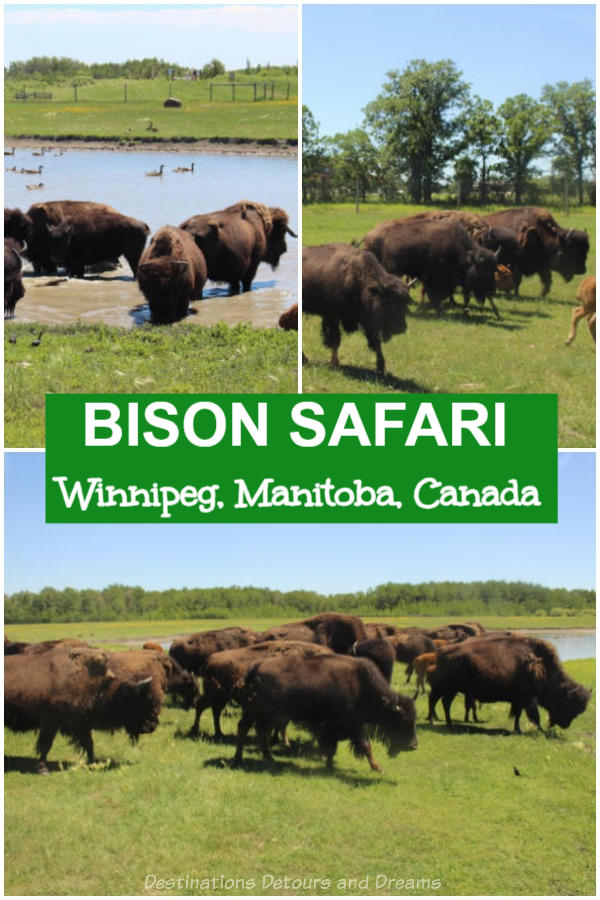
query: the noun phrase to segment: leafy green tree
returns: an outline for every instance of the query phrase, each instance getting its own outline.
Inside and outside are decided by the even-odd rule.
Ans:
[[[584,204],[584,184],[586,167],[593,172],[595,168],[595,135],[596,131],[595,112],[595,91],[590,80],[586,79],[580,82],[569,83],[562,81],[554,85],[545,85],[542,92],[542,100],[549,108],[555,132],[552,148],[556,156],[553,162],[553,171],[568,176],[569,172],[576,178],[579,205]]]
[[[477,164],[475,160],[468,156],[464,155],[456,159],[454,167],[454,171],[457,193],[457,206],[468,204],[476,182],[477,174]]]
[[[528,179],[534,174],[532,163],[543,154],[552,135],[552,123],[548,107],[525,94],[519,94],[504,101],[498,109],[501,126],[498,154],[501,161],[498,166],[499,171],[512,183],[516,203],[521,204]]]
[[[315,200],[321,191],[321,179],[327,163],[328,157],[326,142],[319,134],[319,124],[308,107],[303,105],[302,112],[302,182],[303,202],[310,202]]]
[[[377,177],[379,170],[379,162],[378,151],[365,129],[358,128],[347,132],[337,134],[330,140],[336,175],[336,182],[345,189],[346,194],[353,194],[358,190],[363,203],[366,202],[366,193],[372,181]]]
[[[479,192],[481,204],[487,204],[488,198],[489,159],[497,152],[500,122],[494,111],[492,102],[475,95],[468,105],[465,117],[465,141],[479,161]]]
[[[469,87],[452,61],[447,59],[431,63],[424,60],[414,60],[401,72],[394,70],[387,73],[388,80],[375,100],[368,104],[365,111],[367,123],[377,143],[386,150],[388,159],[406,179],[412,202],[430,202],[435,182],[442,174],[448,161],[454,159],[463,145],[462,133],[464,121],[463,114],[468,97]]]

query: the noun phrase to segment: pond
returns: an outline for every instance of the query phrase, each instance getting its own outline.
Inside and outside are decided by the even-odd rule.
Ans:
[[[596,637],[594,631],[570,631],[566,629],[558,632],[535,631],[524,632],[549,642],[555,646],[561,661],[596,658]]]
[[[242,155],[212,154],[181,151],[63,150],[57,147],[38,158],[29,150],[16,148],[14,156],[5,156],[5,169],[35,169],[42,164],[42,174],[26,175],[5,171],[5,206],[26,209],[33,203],[59,199],[88,200],[110,204],[121,212],[146,222],[153,233],[164,224],[177,225],[192,215],[217,210],[243,199],[253,200],[285,209],[290,217],[290,227],[297,232],[297,162],[296,158]],[[62,324],[78,319],[128,327],[149,320],[148,309],[124,258],[121,267],[115,271],[79,279],[33,277],[27,261],[25,267],[25,297],[16,305],[16,321]],[[221,320],[231,324],[243,321],[262,327],[274,327],[282,311],[297,300],[298,262],[298,241],[288,236],[288,249],[275,272],[266,263],[260,265],[251,291],[229,298],[227,288],[208,282],[201,302],[194,303],[187,322],[210,325]],[[158,169],[162,163],[165,167],[163,177],[148,177],[145,172]],[[175,167],[190,167],[194,162],[193,173],[173,173]],[[44,188],[28,191],[27,185],[42,183]]]

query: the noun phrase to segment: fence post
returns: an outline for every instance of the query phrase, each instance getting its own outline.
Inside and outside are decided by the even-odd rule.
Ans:
[[[77,85],[75,84],[73,84],[74,92],[74,102],[77,102]]]
[[[274,96],[275,82],[272,82],[271,85],[271,100],[275,99],[274,98]]]
[[[287,86],[286,100],[289,100],[290,98],[290,81],[289,83],[288,81]]]
[[[231,87],[232,85],[232,102],[235,102],[235,82],[232,82]]]
[[[263,84],[263,99],[266,100],[267,92],[267,85],[265,81]]]
[[[128,87],[126,82],[124,85],[124,102],[127,103],[128,99]]]
[[[256,102],[257,98],[257,86],[256,82],[253,83],[254,95],[254,102]]]
[[[212,82],[213,81],[209,82],[209,101],[212,102],[213,96],[213,86]]]

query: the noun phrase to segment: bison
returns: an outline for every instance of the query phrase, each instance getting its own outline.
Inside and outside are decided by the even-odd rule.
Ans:
[[[5,238],[4,243],[4,313],[6,318],[14,318],[16,303],[25,296],[25,291],[22,278],[22,261],[21,256],[26,245],[13,238]]]
[[[124,728],[134,743],[142,733],[150,733],[156,729],[166,686],[166,673],[156,655],[143,651],[129,651],[114,653],[88,648],[58,646],[31,656],[21,654],[6,657],[4,663],[5,695],[5,724],[15,732],[37,731],[38,771],[47,775],[47,757],[55,737],[59,731],[73,742],[77,748],[86,753],[88,762],[94,762],[92,729],[113,731]],[[142,661],[135,654],[146,653]]]
[[[196,715],[190,734],[198,735],[201,715],[206,708],[212,708],[215,736],[219,740],[224,738],[220,723],[220,717],[223,710],[228,703],[239,698],[239,691],[246,673],[251,666],[260,659],[276,655],[291,654],[305,658],[326,654],[330,655],[334,652],[327,647],[300,641],[279,641],[275,640],[262,642],[243,648],[222,651],[212,654],[207,661],[202,671],[203,693],[196,703]],[[283,731],[283,743],[287,742]]]
[[[576,295],[577,299],[581,301],[581,305],[573,310],[571,325],[568,337],[566,341],[566,345],[570,345],[575,338],[577,325],[580,318],[587,318],[589,330],[595,343],[596,339],[596,332],[595,328],[596,316],[596,276],[590,276],[582,280]]]
[[[450,298],[458,287],[463,288],[466,303],[472,293],[481,305],[488,297],[495,314],[500,319],[500,315],[494,304],[496,257],[493,252],[477,244],[462,225],[450,220],[444,221],[416,217],[388,220],[381,223],[365,236],[364,244],[389,272],[420,279],[434,309],[440,314],[443,300]]]
[[[164,226],[155,233],[140,259],[137,269],[139,287],[149,305],[152,324],[168,324],[186,316],[191,301],[202,298],[202,292],[207,276],[206,264],[202,253],[188,232],[171,226]]]
[[[510,229],[517,237],[519,248],[516,267],[513,269],[515,292],[518,296],[521,277],[538,274],[542,283],[542,298],[547,295],[551,287],[552,280],[551,271],[555,270],[568,282],[577,274],[584,274],[586,270],[586,259],[589,248],[589,240],[587,232],[561,228],[547,209],[535,207],[516,207],[489,214],[483,217],[490,225]]]
[[[273,730],[290,720],[305,726],[317,737],[320,750],[326,757],[327,770],[333,770],[333,760],[339,740],[349,740],[356,755],[366,756],[372,769],[380,772],[364,729],[371,726],[377,736],[387,747],[389,756],[395,756],[402,750],[414,750],[417,746],[415,706],[413,700],[393,692],[371,660],[335,655],[304,659],[288,655],[263,660],[253,665],[247,673],[242,694],[242,714],[238,727],[237,745],[233,763],[240,764],[248,731],[254,724],[264,759],[271,760],[270,738]]]
[[[389,641],[385,639],[369,639],[356,642],[352,647],[350,652],[352,656],[370,659],[377,667],[388,683],[391,683],[395,658],[395,653]]]
[[[284,330],[289,331],[293,330],[298,332],[298,304],[295,303],[282,313],[278,321],[278,325]]]
[[[339,367],[338,350],[341,340],[340,324],[348,334],[361,329],[366,337],[369,348],[376,353],[376,372],[381,378],[385,373],[385,362],[380,343],[387,341],[395,334],[403,334],[407,331],[406,312],[410,300],[409,286],[383,268],[372,253],[354,246],[342,244],[327,244],[308,248],[303,251],[302,272],[302,304],[303,312],[320,316],[323,342],[331,351],[331,367]]]
[[[15,237],[25,232],[27,244],[27,254],[37,274],[41,273],[54,274],[58,265],[64,267],[69,275],[83,278],[86,266],[125,256],[135,277],[138,263],[150,230],[146,224],[122,214],[109,205],[86,201],[50,201],[45,203],[33,204],[25,215],[18,210],[5,210],[5,235]]]
[[[260,262],[267,262],[274,270],[278,266],[280,258],[287,250],[286,235],[297,236],[289,226],[289,216],[284,210],[251,201],[242,201],[223,210],[194,216],[181,223],[180,228],[190,233],[205,257],[209,280],[228,284],[232,295],[239,293],[241,283],[243,291],[249,291]]]
[[[452,727],[450,711],[453,698],[460,692],[479,702],[510,702],[515,732],[520,733],[519,719],[523,709],[534,724],[540,729],[538,704],[548,710],[550,727],[558,725],[566,729],[575,717],[584,711],[591,695],[587,689],[573,681],[563,670],[554,647],[541,639],[522,635],[500,633],[468,638],[464,641],[441,648],[437,652],[437,665],[430,678],[429,717],[433,719],[436,702],[442,697],[447,726]]]
[[[415,632],[413,633],[404,633],[393,635],[387,639],[391,645],[394,651],[396,660],[407,665],[406,672],[406,683],[410,682],[413,670],[413,662],[416,657],[424,653],[432,652],[436,649],[432,639],[423,633]]]
[[[260,635],[260,640],[296,640],[319,644],[330,647],[335,653],[345,654],[349,653],[353,644],[366,638],[366,634],[362,620],[356,616],[328,612],[320,614],[298,622],[293,622],[272,628]]]
[[[200,674],[204,665],[211,654],[223,650],[248,646],[256,642],[258,638],[255,632],[243,627],[232,626],[226,628],[197,633],[174,641],[169,650],[169,656],[176,660],[182,667],[196,675]]]

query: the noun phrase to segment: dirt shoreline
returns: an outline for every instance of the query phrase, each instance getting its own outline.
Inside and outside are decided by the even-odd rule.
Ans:
[[[265,156],[270,157],[298,157],[298,145],[283,140],[268,139],[264,141],[240,139],[157,139],[147,140],[143,139],[123,143],[117,138],[106,138],[90,139],[71,137],[34,137],[5,135],[5,146],[21,149],[48,147],[52,149],[71,150],[153,151],[183,153]]]

